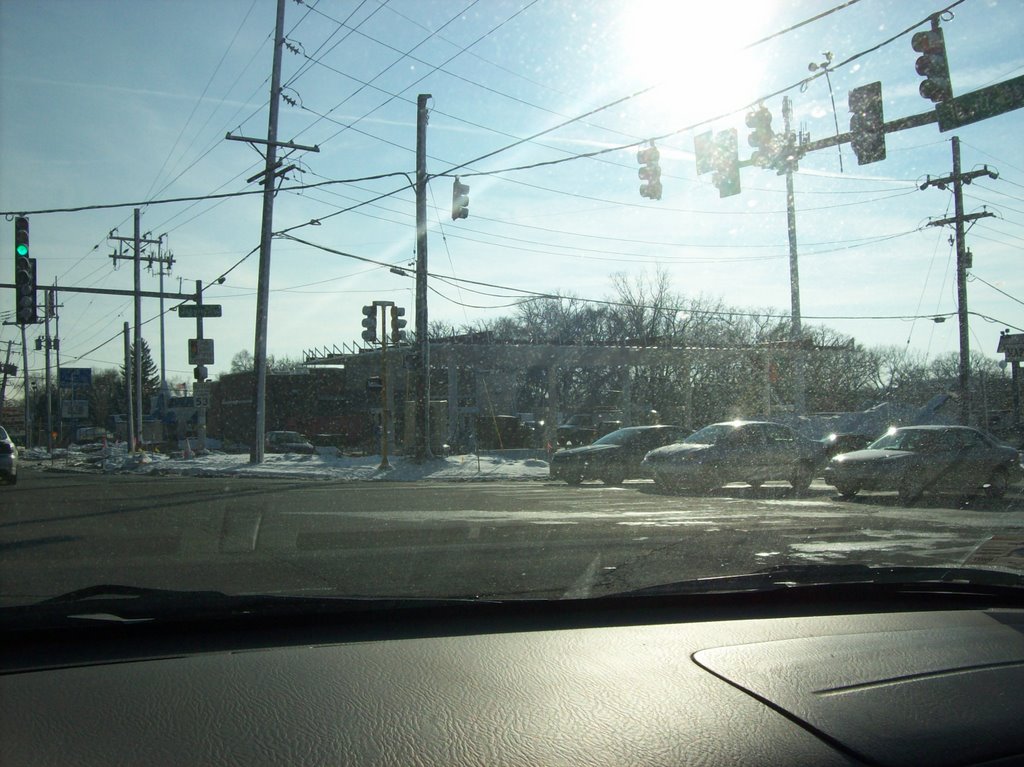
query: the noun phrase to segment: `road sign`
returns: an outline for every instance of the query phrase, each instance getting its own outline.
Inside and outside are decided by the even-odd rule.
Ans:
[[[60,368],[59,373],[59,388],[75,388],[91,386],[92,372],[91,368]]]
[[[986,119],[1020,108],[1024,106],[1024,75],[959,96],[936,105],[939,129],[943,132]]]
[[[188,364],[193,365],[210,365],[215,362],[214,355],[214,339],[188,339]]]
[[[1024,334],[1007,334],[1000,336],[997,352],[1001,352],[1005,355],[1005,359],[1010,362],[1019,362],[1024,361]]]
[[[197,381],[193,386],[193,394],[194,406],[197,408],[210,408],[211,394],[212,385],[208,382],[201,382]]]
[[[193,304],[185,304],[178,307],[178,315],[182,318],[213,317],[222,317],[222,305],[210,304],[205,304],[200,307]]]

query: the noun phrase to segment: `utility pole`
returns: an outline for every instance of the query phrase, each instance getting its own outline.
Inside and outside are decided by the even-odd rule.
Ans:
[[[415,460],[422,461],[431,458],[429,411],[430,398],[429,375],[429,344],[428,333],[427,288],[426,173],[426,129],[428,121],[427,101],[431,98],[431,94],[419,94],[417,102],[416,187],[416,224],[417,230],[415,304],[415,326],[417,350],[415,369]]]
[[[793,176],[798,155],[795,134],[791,131],[792,105],[788,96],[783,98],[782,110],[787,154],[783,159],[786,181],[787,220],[789,251],[791,297],[791,325],[790,338],[792,346],[794,369],[793,409],[796,415],[803,415],[806,409],[805,390],[804,356],[802,345],[802,323],[801,319],[795,201]]]
[[[273,212],[276,179],[283,176],[291,167],[279,171],[277,152],[278,146],[317,152],[319,148],[277,141],[279,113],[282,50],[284,43],[285,0],[277,0],[277,6],[269,107],[267,140],[226,135],[227,140],[244,141],[253,145],[260,144],[266,146],[265,161],[265,171],[248,180],[252,181],[261,176],[264,187],[258,277],[254,349],[254,392],[255,426],[254,442],[250,455],[250,463],[259,464],[264,458],[268,318]]]
[[[974,178],[985,176],[995,179],[999,176],[986,166],[979,170],[966,173],[961,173],[961,158],[959,137],[955,136],[951,138],[952,148],[952,174],[943,178],[933,179],[929,176],[919,189],[924,190],[933,185],[944,190],[952,183],[954,198],[954,217],[929,222],[928,226],[944,226],[953,223],[955,234],[959,336],[959,359],[958,390],[960,401],[959,417],[962,425],[970,425],[971,421],[969,323],[967,299],[967,271],[972,265],[972,257],[965,244],[965,223],[995,215],[987,211],[975,214],[964,215],[962,185],[971,183]]]
[[[162,261],[160,256],[143,255],[143,247],[149,245],[160,245],[162,239],[151,239],[148,235],[144,238],[141,233],[141,209],[135,208],[133,212],[133,237],[116,237],[113,231],[108,235],[108,239],[119,242],[118,251],[110,256],[115,262],[129,259],[133,261],[134,290],[134,363],[126,367],[126,375],[129,370],[134,370],[135,392],[134,400],[135,410],[133,421],[135,429],[132,434],[132,441],[142,442],[142,384],[143,376],[141,360],[142,351],[141,288],[141,263],[144,258],[151,268],[154,261]],[[124,243],[131,243],[131,255],[125,254],[123,249]]]
[[[28,360],[28,351],[26,330],[26,326],[23,322],[21,325],[22,345],[23,361],[25,424],[25,432],[26,448],[33,447],[31,408],[30,397],[31,393],[30,386],[30,378]]]
[[[128,448],[129,453],[135,453],[135,429],[133,407],[132,385],[129,373],[131,365],[130,334],[129,324],[126,320],[123,326],[125,370],[125,389],[127,416]]]
[[[55,296],[53,292],[47,289],[46,293],[44,313],[45,372],[45,386],[47,429],[47,448],[52,458],[53,444],[53,434],[51,384],[51,373],[50,354],[52,342],[50,331],[50,319],[54,310]]]
[[[165,330],[164,293],[164,276],[170,272],[174,262],[173,254],[169,253],[164,257],[160,245],[158,245],[159,281],[159,291],[160,295],[159,304],[160,328],[160,366],[161,388],[161,398],[163,395],[167,382],[166,369]],[[163,241],[167,235],[161,235],[159,240]],[[166,264],[166,273],[164,268]]]
[[[1,410],[6,400],[6,389],[8,377],[12,370],[10,363],[11,352],[13,344],[13,341],[8,341],[8,343],[5,362],[2,371],[3,376],[0,382],[0,408]]]

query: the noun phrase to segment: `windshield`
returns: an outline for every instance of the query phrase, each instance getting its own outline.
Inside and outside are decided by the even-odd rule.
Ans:
[[[1013,0],[724,0],[704,3],[669,0],[330,0],[278,2],[0,1],[0,252],[0,420],[16,447],[0,451],[0,609],[101,585],[246,595],[493,600],[584,599],[712,576],[738,576],[778,566],[853,566],[1023,569],[1024,507],[1020,362],[1024,357],[1023,3]],[[913,427],[973,427],[940,456],[865,455],[863,448],[919,451],[937,436]],[[1006,556],[978,558],[998,542]]]
[[[737,426],[730,424],[713,424],[700,429],[681,441],[686,444],[700,444],[713,445],[727,441],[733,438],[737,431]]]

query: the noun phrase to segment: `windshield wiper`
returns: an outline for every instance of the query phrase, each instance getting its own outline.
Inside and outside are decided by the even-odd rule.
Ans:
[[[667,583],[611,594],[612,598],[623,597],[770,592],[797,589],[803,590],[860,587],[873,590],[957,593],[1015,594],[1024,601],[1024,574],[977,568],[945,567],[917,567],[899,566],[879,567],[859,564],[815,565],[782,565],[745,574],[693,579]]]

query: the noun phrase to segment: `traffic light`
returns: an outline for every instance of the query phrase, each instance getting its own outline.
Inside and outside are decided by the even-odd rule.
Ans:
[[[361,323],[364,329],[361,336],[364,341],[373,343],[377,343],[377,311],[376,306],[371,305],[362,307],[362,312],[364,317]]]
[[[755,164],[763,167],[769,164],[771,157],[770,149],[775,135],[771,127],[772,114],[764,105],[760,105],[747,114],[745,123],[752,130],[748,136],[748,144],[755,149],[751,159]]]
[[[36,267],[35,260],[30,257],[29,234],[29,221],[27,217],[19,216],[15,218],[15,277],[16,299],[16,320],[20,325],[38,322],[36,296]]]
[[[919,87],[920,96],[937,103],[947,101],[953,97],[943,33],[938,23],[938,19],[933,17],[931,30],[916,33],[912,38],[912,49],[922,54],[916,61],[915,68],[918,74],[926,77]]]
[[[714,141],[713,158],[714,173],[711,180],[722,198],[739,194],[741,190],[738,160],[738,135],[736,129],[728,129],[717,134]]]
[[[659,163],[660,153],[652,141],[652,146],[637,151],[637,161],[643,166],[638,169],[638,177],[645,182],[640,186],[639,191],[641,196],[649,199],[660,200],[662,196],[662,185],[660,181],[661,172]]]
[[[403,329],[408,322],[404,319],[405,311],[405,307],[391,306],[390,310],[391,326],[391,341],[396,344],[405,340],[406,333]]]
[[[468,194],[470,189],[468,185],[461,183],[458,177],[456,177],[453,184],[452,205],[452,211],[451,216],[453,220],[468,218],[469,213],[468,209],[469,203],[469,198]]]
[[[849,92],[848,101],[851,117],[850,121],[851,145],[860,166],[886,159],[883,107],[880,80],[857,88]]]

